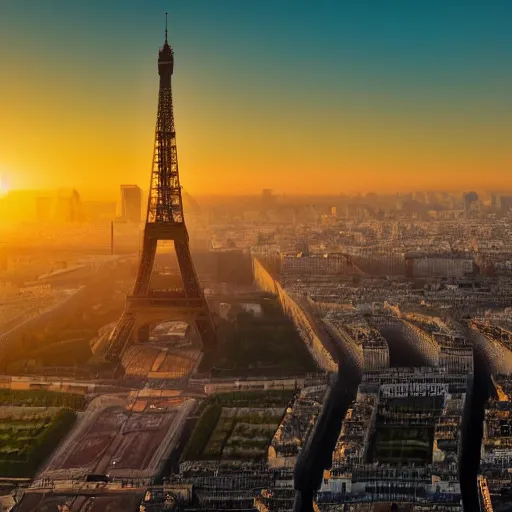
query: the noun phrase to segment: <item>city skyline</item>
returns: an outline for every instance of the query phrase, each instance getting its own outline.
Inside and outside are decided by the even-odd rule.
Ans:
[[[319,7],[305,2],[274,5],[269,2],[172,4],[159,0],[140,12],[135,2],[74,4],[55,1],[46,9],[32,0],[3,5],[0,56],[11,77],[0,84],[0,93],[10,99],[0,122],[0,172],[4,188],[76,187],[82,191],[117,191],[120,182],[134,182],[145,188],[150,165],[157,87],[154,58],[163,41],[164,12],[169,11],[169,40],[175,51],[176,69],[173,80],[182,185],[194,195],[257,193],[265,187],[292,194],[333,194],[371,191],[382,193],[420,189],[502,189],[512,187],[512,177],[507,176],[511,161],[507,146],[511,125],[510,74],[506,66],[512,52],[512,38],[505,23],[512,8],[506,1],[483,5],[449,2],[439,6],[390,2],[383,6],[373,2],[353,4],[324,3]]]

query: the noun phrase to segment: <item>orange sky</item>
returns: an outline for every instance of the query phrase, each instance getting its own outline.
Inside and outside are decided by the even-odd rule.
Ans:
[[[182,183],[192,194],[221,193],[257,193],[264,187],[287,193],[345,193],[355,191],[397,191],[423,189],[512,188],[511,154],[507,149],[507,132],[494,127],[481,134],[471,123],[448,117],[438,124],[428,119],[413,124],[407,117],[391,119],[383,115],[365,113],[365,118],[358,118],[356,112],[308,112],[304,124],[291,106],[275,115],[265,115],[256,109],[224,109],[220,106],[205,115],[193,108],[200,99],[182,83],[180,94],[175,94],[179,160]],[[115,115],[102,111],[100,106],[94,108],[86,101],[84,107],[76,107],[74,97],[47,98],[38,105],[31,104],[25,109],[18,109],[23,102],[23,90],[8,106],[0,120],[0,168],[7,181],[17,188],[48,188],[62,186],[75,186],[82,190],[117,193],[120,183],[137,183],[146,190],[149,178],[153,139],[153,122],[157,102],[146,112],[125,112],[114,103]]]
[[[171,35],[176,57],[174,93],[179,163],[182,184],[191,194],[258,193],[265,187],[287,194],[407,191],[422,189],[512,189],[512,129],[511,76],[504,65],[510,32],[493,10],[488,25],[480,26],[481,12],[461,21],[457,11],[445,12],[446,23],[436,13],[403,11],[404,21],[390,11],[370,13],[353,8],[350,13],[337,12],[338,3],[328,4],[333,19],[295,12],[291,29],[278,23],[291,13],[276,12],[273,18],[259,3],[249,2],[247,9],[200,12],[187,6],[176,7]],[[89,11],[72,8],[69,3],[55,0],[61,10],[46,12],[36,1],[22,0],[32,6],[28,12],[15,2],[3,12],[5,27],[0,26],[0,58],[4,66],[0,89],[0,173],[5,188],[37,188],[76,187],[83,195],[117,197],[120,183],[134,183],[148,189],[158,88],[156,61],[163,34],[156,29],[160,4],[142,11],[129,1],[123,14],[101,2],[91,1]],[[228,11],[238,23],[225,22]],[[389,18],[389,24],[380,23],[382,16]],[[370,23],[373,30],[360,31]]]

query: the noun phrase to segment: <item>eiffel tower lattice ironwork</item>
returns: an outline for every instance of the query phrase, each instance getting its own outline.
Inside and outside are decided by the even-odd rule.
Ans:
[[[193,264],[189,247],[189,238],[184,218],[181,189],[179,177],[175,127],[174,122],[171,80],[174,63],[174,52],[168,43],[166,26],[164,46],[159,50],[158,69],[160,81],[152,173],[142,251],[137,276],[132,295],[127,297],[126,306],[123,315],[111,334],[109,347],[106,354],[107,360],[118,360],[130,338],[140,342],[140,332],[150,324],[164,321],[181,320],[195,325],[200,336],[204,350],[214,349],[216,342],[216,334],[212,317]],[[183,285],[181,290],[168,290],[150,291],[150,283],[154,265],[158,241],[173,241]]]

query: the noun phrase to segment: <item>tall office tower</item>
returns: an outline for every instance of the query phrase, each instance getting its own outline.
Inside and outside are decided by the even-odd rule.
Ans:
[[[468,213],[472,211],[473,206],[478,200],[478,195],[474,192],[467,192],[463,194],[464,209],[466,213]]]
[[[142,196],[142,189],[136,185],[121,185],[121,217],[125,220],[130,222],[139,223],[141,220]]]

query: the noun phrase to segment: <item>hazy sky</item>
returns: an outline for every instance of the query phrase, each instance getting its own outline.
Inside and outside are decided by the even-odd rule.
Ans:
[[[156,59],[163,40],[164,12],[169,11],[169,40],[175,51],[174,96],[181,183],[193,194],[228,192],[259,192],[263,187],[291,193],[454,188],[458,189],[512,187],[512,1],[383,0],[231,0],[0,0],[0,173],[12,188],[75,186],[82,191],[101,190],[117,192],[120,183],[136,183],[147,189],[151,164],[158,86]]]

